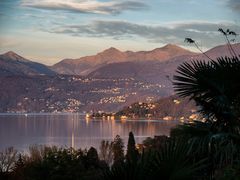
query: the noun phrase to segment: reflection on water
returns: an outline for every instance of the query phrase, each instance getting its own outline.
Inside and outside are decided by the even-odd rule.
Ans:
[[[77,114],[59,114],[61,115],[53,114],[32,114],[27,116],[23,115],[0,115],[0,149],[7,148],[5,147],[13,146],[18,149],[26,149],[29,145],[38,144],[54,145],[81,148],[88,148],[92,146],[98,148],[100,144],[101,140],[113,140],[118,133],[123,138],[125,143],[127,144],[128,134],[131,130],[134,133],[137,144],[141,142],[147,137],[157,135],[168,134],[171,127],[175,126],[178,122],[174,121],[146,120],[123,120],[125,121],[110,119],[103,120],[91,119],[85,119],[85,116]]]

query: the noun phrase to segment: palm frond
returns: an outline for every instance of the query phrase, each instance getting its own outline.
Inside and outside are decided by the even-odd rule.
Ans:
[[[191,99],[195,100],[196,104],[200,107],[200,111],[204,116],[209,117],[215,120],[219,120],[218,123],[221,124],[228,123],[232,123],[233,118],[236,124],[237,115],[235,114],[237,113],[236,98],[240,96],[240,80],[240,60],[236,57],[234,58],[222,57],[214,61],[209,61],[209,62],[197,60],[197,61],[186,62],[179,66],[177,70],[178,75],[174,76],[174,80],[173,85],[176,92],[179,96],[184,97],[188,97]]]

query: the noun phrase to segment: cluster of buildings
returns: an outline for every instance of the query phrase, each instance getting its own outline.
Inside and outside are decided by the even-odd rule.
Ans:
[[[126,97],[127,99],[128,95],[121,95],[119,96],[105,97],[101,99],[100,100],[98,104],[105,104],[120,103],[125,103],[126,101]]]

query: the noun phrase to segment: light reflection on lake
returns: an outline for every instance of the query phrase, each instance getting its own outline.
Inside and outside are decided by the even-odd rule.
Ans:
[[[98,148],[102,140],[113,140],[117,134],[123,138],[126,146],[129,131],[133,131],[137,143],[141,143],[146,137],[152,137],[155,135],[168,135],[170,128],[175,126],[178,122],[176,121],[147,120],[123,120],[125,121],[117,120],[85,119],[85,116],[78,114],[31,114],[26,116],[24,115],[14,115],[0,114],[0,150],[12,146],[20,150],[26,150],[29,146],[34,144],[51,145],[63,146],[79,148],[88,148],[92,146]]]

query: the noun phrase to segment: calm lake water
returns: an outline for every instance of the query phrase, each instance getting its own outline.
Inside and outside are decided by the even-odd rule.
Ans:
[[[78,114],[28,114],[27,116],[23,114],[0,114],[0,150],[12,146],[20,150],[26,150],[31,145],[37,144],[46,145],[54,145],[66,147],[84,148],[88,148],[92,146],[98,148],[102,140],[113,140],[116,135],[119,135],[123,138],[126,146],[128,136],[128,132],[133,131],[137,143],[141,143],[146,137],[152,137],[155,135],[168,135],[171,127],[177,126],[178,121],[147,120],[116,120],[86,119],[84,115]]]

